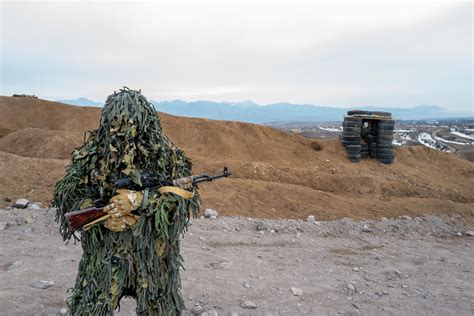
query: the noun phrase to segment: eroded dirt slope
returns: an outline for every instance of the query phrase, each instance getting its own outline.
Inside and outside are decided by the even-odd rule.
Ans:
[[[473,223],[474,201],[474,164],[445,153],[421,147],[409,147],[396,150],[396,164],[383,165],[371,159],[354,165],[345,159],[343,148],[337,140],[317,141],[323,149],[315,151],[313,141],[267,127],[245,123],[176,117],[160,113],[165,133],[193,159],[196,173],[219,171],[223,165],[228,165],[234,173],[233,178],[201,186],[204,207],[216,208],[223,214],[278,218],[304,218],[309,215],[314,215],[319,219],[332,219],[345,217],[362,218],[394,217],[403,214],[414,215],[426,213],[460,213],[467,222]],[[24,196],[45,202],[51,198],[52,185],[63,175],[64,168],[68,163],[71,150],[82,143],[84,132],[97,127],[101,109],[70,106],[54,102],[25,98],[0,97],[0,159],[0,197],[18,198]]]

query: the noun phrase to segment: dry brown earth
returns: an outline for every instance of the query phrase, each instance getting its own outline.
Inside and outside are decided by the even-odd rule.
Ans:
[[[311,214],[322,220],[350,217],[358,219],[367,218],[394,217],[401,215],[438,214],[460,213],[468,224],[474,223],[474,164],[448,154],[426,148],[410,147],[396,150],[396,164],[383,165],[373,160],[367,160],[355,165],[346,160],[340,143],[334,140],[318,141],[323,149],[315,150],[311,140],[263,126],[245,123],[176,117],[160,113],[165,133],[193,159],[196,173],[206,172],[215,173],[225,165],[230,167],[234,173],[232,178],[201,186],[204,207],[216,208],[222,215],[237,215],[273,218],[305,218]],[[100,113],[98,108],[75,107],[39,99],[0,97],[0,197],[13,199],[24,197],[43,202],[50,201],[53,184],[63,175],[64,167],[68,164],[70,151],[83,141],[84,132],[97,127]]]

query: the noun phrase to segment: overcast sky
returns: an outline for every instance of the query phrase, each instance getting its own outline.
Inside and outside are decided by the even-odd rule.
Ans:
[[[443,106],[454,112],[473,113],[473,42],[473,4],[460,2],[401,4],[380,1],[373,3],[335,3],[284,1],[243,1],[225,1],[203,2],[138,3],[35,2],[1,4],[1,94],[25,93],[51,99],[85,97],[103,102],[107,95],[125,85],[141,90],[149,99],[162,100],[182,99],[187,100],[241,101],[250,100],[263,104],[278,102],[306,103],[344,107],[361,105],[406,107],[426,104]]]

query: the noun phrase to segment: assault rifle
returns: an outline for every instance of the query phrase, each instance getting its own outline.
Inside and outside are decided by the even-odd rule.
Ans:
[[[185,177],[169,181],[159,181],[157,177],[150,173],[143,173],[140,178],[141,186],[135,183],[132,178],[120,178],[115,181],[115,187],[119,189],[124,188],[137,191],[148,189],[150,191],[159,189],[160,187],[169,186],[185,189],[191,188],[202,182],[209,182],[221,178],[230,176],[232,174],[227,167],[224,167],[223,172],[213,176],[206,174]],[[70,230],[74,231],[80,228],[88,229],[94,224],[107,218],[107,206],[103,207],[93,207],[71,212],[65,214]]]

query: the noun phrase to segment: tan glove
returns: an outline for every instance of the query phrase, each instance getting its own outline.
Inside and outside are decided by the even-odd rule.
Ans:
[[[142,192],[132,191],[130,190],[121,189],[117,190],[118,194],[114,196],[110,199],[110,203],[107,208],[107,213],[116,218],[123,216],[128,214],[134,210],[138,209],[141,205],[143,200],[143,196]]]
[[[110,217],[104,222],[104,226],[110,230],[114,232],[121,232],[127,230],[133,226],[138,220],[140,216],[133,215],[131,214],[127,214],[129,215],[124,215],[120,217]]]

